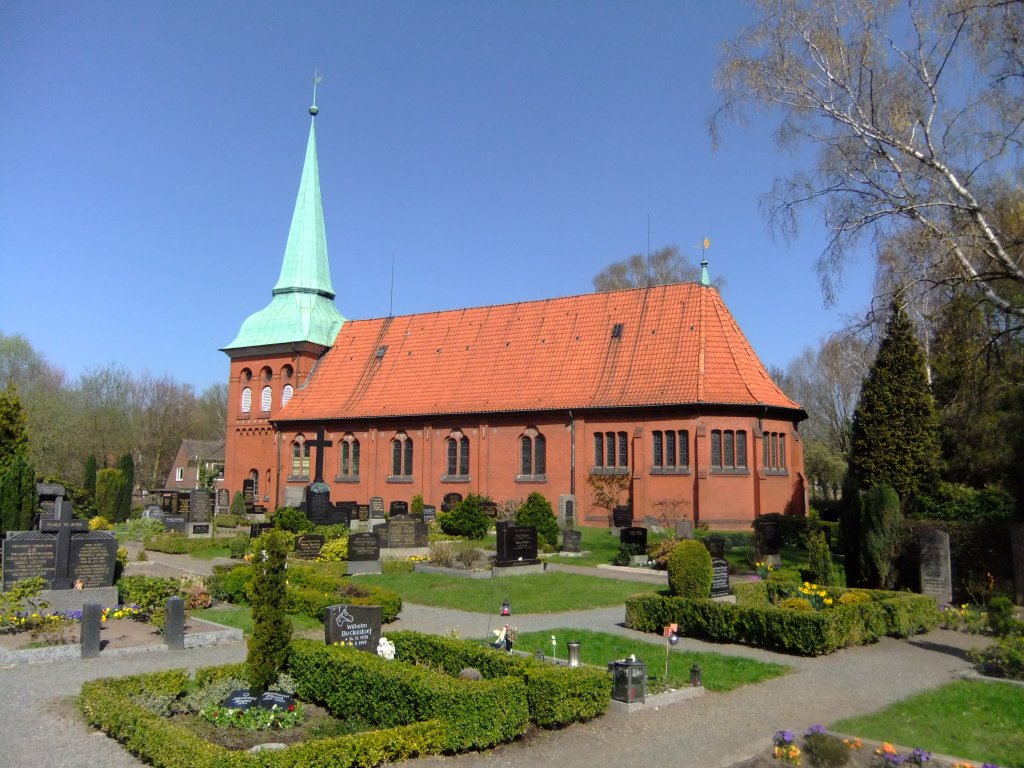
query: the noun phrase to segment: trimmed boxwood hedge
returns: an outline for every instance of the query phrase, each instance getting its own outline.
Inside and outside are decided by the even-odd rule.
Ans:
[[[904,637],[937,627],[939,619],[934,598],[917,594],[866,590],[872,601],[854,605],[834,605],[826,610],[807,612],[784,610],[769,603],[773,591],[782,590],[786,586],[769,583],[748,585],[737,591],[738,604],[674,597],[661,594],[639,595],[626,599],[626,626],[636,630],[659,633],[669,623],[678,623],[680,634],[720,642],[742,642],[757,646],[806,655],[822,655],[844,647],[874,642],[884,635]],[[829,589],[829,594],[835,598],[845,590]]]
[[[230,548],[232,540],[237,539],[248,542],[247,537],[203,538],[191,538],[175,532],[166,532],[149,536],[144,539],[144,548],[151,551],[172,554],[189,554],[193,552],[219,547]]]
[[[387,637],[396,645],[396,658],[415,664],[429,664],[455,676],[468,666],[477,669],[485,679],[507,676],[519,677],[525,682],[530,719],[541,727],[553,728],[592,719],[602,715],[609,705],[611,688],[607,670],[593,667],[565,667],[542,662],[531,658],[498,653],[492,649],[465,641],[407,631],[390,632]]]

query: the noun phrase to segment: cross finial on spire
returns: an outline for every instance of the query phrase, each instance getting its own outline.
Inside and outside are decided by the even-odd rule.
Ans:
[[[700,263],[701,269],[702,269],[700,283],[703,286],[710,286],[710,280],[708,270],[708,262],[706,258],[706,250],[710,245],[710,241],[708,238],[704,238],[700,245],[702,253],[702,259]]]
[[[322,81],[323,77],[317,70],[314,71],[313,86],[313,103],[309,110],[310,114],[315,117],[318,113],[318,108],[316,104],[316,95],[317,85]]]

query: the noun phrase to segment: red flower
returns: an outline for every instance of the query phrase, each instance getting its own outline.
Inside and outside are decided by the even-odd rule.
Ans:
[[[293,704],[291,704],[288,709],[289,712],[293,712],[295,709],[295,705]]]

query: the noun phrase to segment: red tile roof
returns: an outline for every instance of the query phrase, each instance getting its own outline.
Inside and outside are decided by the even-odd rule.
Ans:
[[[320,360],[303,388],[299,389],[274,421],[288,421],[440,414],[606,408],[712,403],[774,406],[799,410],[771,379],[715,290],[691,282],[647,288],[588,294],[538,301],[345,322],[332,347]],[[613,326],[622,323],[621,338],[613,338]]]

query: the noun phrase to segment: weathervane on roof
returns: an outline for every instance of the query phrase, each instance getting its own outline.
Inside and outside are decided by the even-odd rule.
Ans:
[[[309,109],[310,114],[315,117],[318,113],[318,108],[316,105],[316,92],[317,86],[323,78],[316,68],[314,71],[313,86],[313,101],[312,105]]]
[[[702,271],[701,273],[700,284],[704,286],[710,286],[710,280],[708,270],[708,262],[706,258],[706,251],[710,245],[710,240],[705,237],[698,247],[700,247],[702,252],[702,259],[700,263]]]

